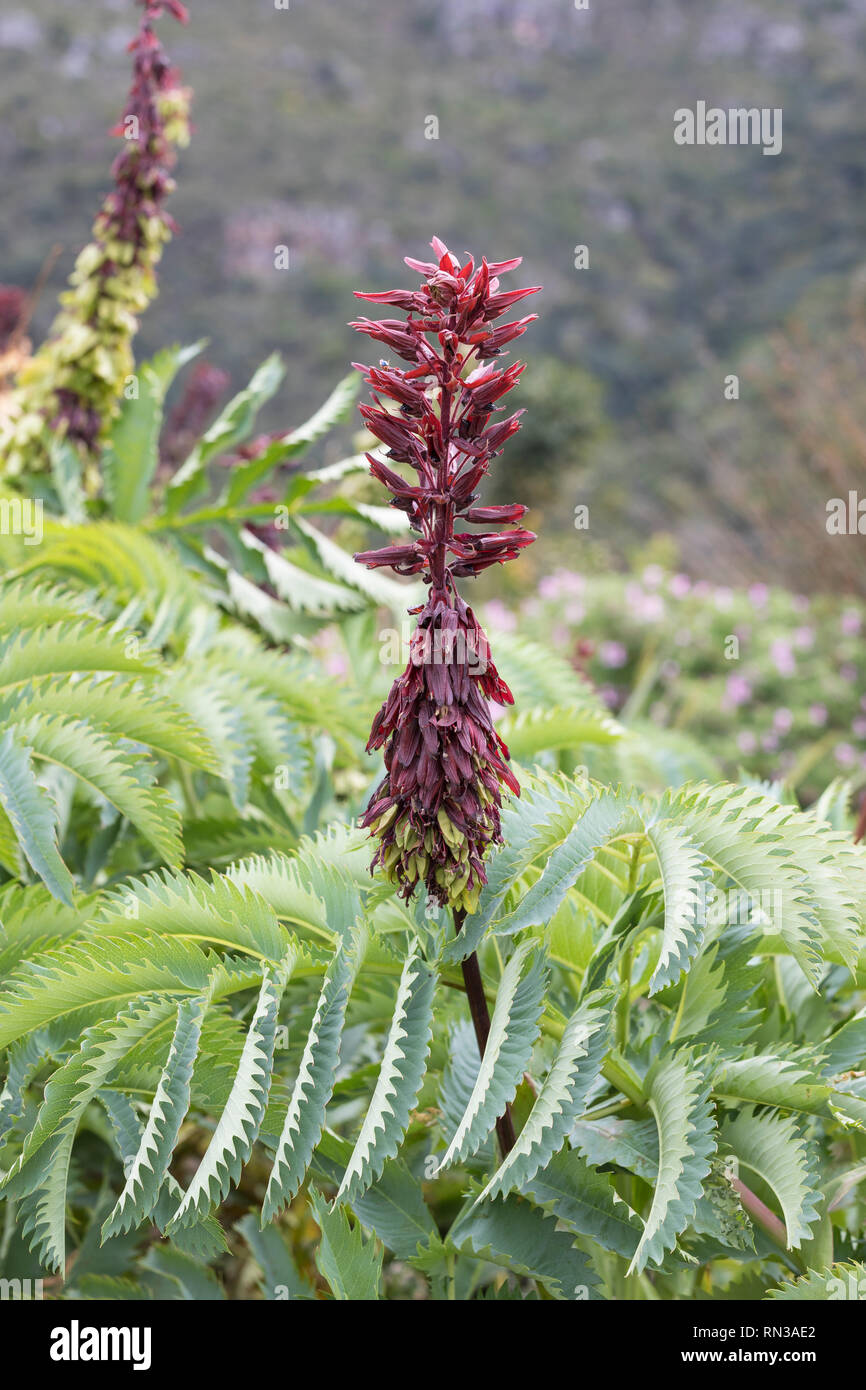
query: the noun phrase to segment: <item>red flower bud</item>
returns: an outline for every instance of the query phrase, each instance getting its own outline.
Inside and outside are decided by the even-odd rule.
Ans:
[[[471,507],[462,513],[463,519],[473,523],[485,523],[499,521],[513,523],[526,514],[528,508],[522,504],[506,504],[487,507]]]

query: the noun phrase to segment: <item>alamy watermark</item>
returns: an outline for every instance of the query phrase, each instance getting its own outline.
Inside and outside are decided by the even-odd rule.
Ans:
[[[24,545],[35,545],[41,543],[43,536],[43,499],[16,498],[0,498],[0,535],[8,535],[24,536]]]
[[[829,535],[866,535],[866,497],[860,498],[856,491],[850,489],[846,498],[830,498],[826,504],[826,530]]]
[[[130,1362],[134,1371],[149,1370],[152,1360],[152,1331],[150,1327],[107,1327],[83,1326],[74,1318],[69,1326],[55,1327],[51,1333],[50,1359],[54,1361],[77,1362]]]
[[[407,620],[400,629],[388,628],[381,630],[379,634],[381,664],[388,666],[405,666],[410,661],[417,666],[427,665],[464,666],[472,676],[484,676],[489,664],[489,647],[482,633],[457,629],[423,628],[412,630]]]
[[[23,1279],[19,1278],[0,1278],[0,1301],[43,1301],[43,1278],[32,1279],[28,1277]]]
[[[679,145],[717,146],[722,145],[762,145],[764,155],[776,156],[782,151],[782,108],[727,108],[709,107],[705,101],[699,100],[694,108],[679,108],[674,113],[674,141]]]
[[[697,887],[694,904],[694,921],[698,926],[716,925],[757,927],[770,934],[776,935],[781,931],[783,912],[783,894],[780,888],[763,889],[758,893],[750,893],[742,888],[721,889],[709,880],[705,880]]]

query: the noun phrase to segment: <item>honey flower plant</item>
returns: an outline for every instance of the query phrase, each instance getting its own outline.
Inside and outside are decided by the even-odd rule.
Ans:
[[[111,132],[124,140],[112,168],[114,183],[95,220],[91,242],[79,253],[58,315],[44,344],[20,371],[0,449],[4,471],[10,476],[49,467],[49,451],[46,426],[55,438],[67,438],[88,458],[119,408],[125,382],[134,370],[132,344],[140,316],[157,293],[155,270],[174,226],[163,205],[175,185],[171,176],[176,147],[189,143],[188,96],[152,27],[165,10],[185,24],[188,16],[179,0],[139,0],[144,9],[138,31],[131,43],[133,81],[122,120]]]
[[[357,366],[372,389],[372,403],[360,407],[367,427],[386,446],[388,459],[408,469],[408,477],[370,454],[371,474],[392,492],[392,505],[408,514],[413,540],[356,555],[360,563],[420,577],[430,587],[411,640],[409,661],[374,721],[367,750],[384,749],[386,775],[374,793],[362,822],[380,842],[373,860],[408,898],[421,883],[440,904],[461,913],[474,912],[485,877],[484,858],[491,844],[499,841],[502,786],[519,796],[519,785],[508,765],[508,750],[494,728],[489,701],[510,705],[514,698],[491,662],[487,638],[454,582],[513,558],[536,537],[517,525],[527,510],[523,505],[477,506],[478,488],[492,461],[519,426],[520,410],[499,420],[500,401],[515,387],[524,365],[497,366],[505,347],[525,331],[534,314],[501,325],[498,320],[539,286],[501,292],[498,276],[519,266],[520,258],[497,263],[459,262],[438,238],[433,238],[434,262],[405,261],[424,278],[420,289],[357,296],[404,312],[405,319],[357,319],[351,326],[381,343],[407,366],[382,358],[376,367]],[[466,524],[506,529],[464,530]]]

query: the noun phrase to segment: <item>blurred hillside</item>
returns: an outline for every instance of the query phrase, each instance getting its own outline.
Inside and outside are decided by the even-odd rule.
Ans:
[[[827,538],[823,503],[859,483],[866,423],[861,317],[866,278],[866,115],[860,83],[866,49],[866,0],[720,0],[622,0],[577,11],[572,0],[324,0],[292,0],[287,12],[267,0],[190,0],[190,27],[162,20],[160,34],[195,92],[193,145],[182,157],[172,210],[182,229],[163,261],[162,295],[145,323],[141,350],[208,335],[210,359],[229,369],[236,389],[275,345],[290,361],[287,387],[268,417],[273,427],[290,423],[317,403],[359,347],[344,324],[354,311],[351,290],[401,284],[401,255],[420,254],[433,231],[459,250],[526,257],[521,283],[543,282],[522,400],[534,413],[500,488],[526,490],[576,555],[574,504],[590,503],[592,546],[620,560],[660,531],[692,572],[720,579],[751,577],[866,591],[856,567],[856,538]],[[107,138],[128,86],[124,47],[133,27],[131,0],[8,0],[0,20],[0,281],[31,285],[55,242],[64,246],[38,310],[37,339],[105,187],[113,143]],[[755,148],[682,148],[673,141],[673,111],[702,99],[711,105],[783,108],[784,148],[774,159]],[[724,377],[740,373],[740,401],[723,400]],[[290,270],[273,269],[277,244],[290,247]],[[574,269],[575,246],[589,247],[589,269]],[[439,139],[424,138],[429,115],[439,121]]]

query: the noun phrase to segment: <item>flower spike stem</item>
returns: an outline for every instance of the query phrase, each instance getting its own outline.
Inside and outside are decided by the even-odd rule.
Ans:
[[[490,1029],[490,1017],[484,990],[477,953],[473,953],[462,961],[463,978],[480,1055],[484,1056]],[[510,1106],[506,1106],[505,1112],[496,1122],[496,1132],[503,1161],[514,1146],[516,1138]],[[462,929],[465,913],[456,909],[454,913],[455,930],[458,935]]]

